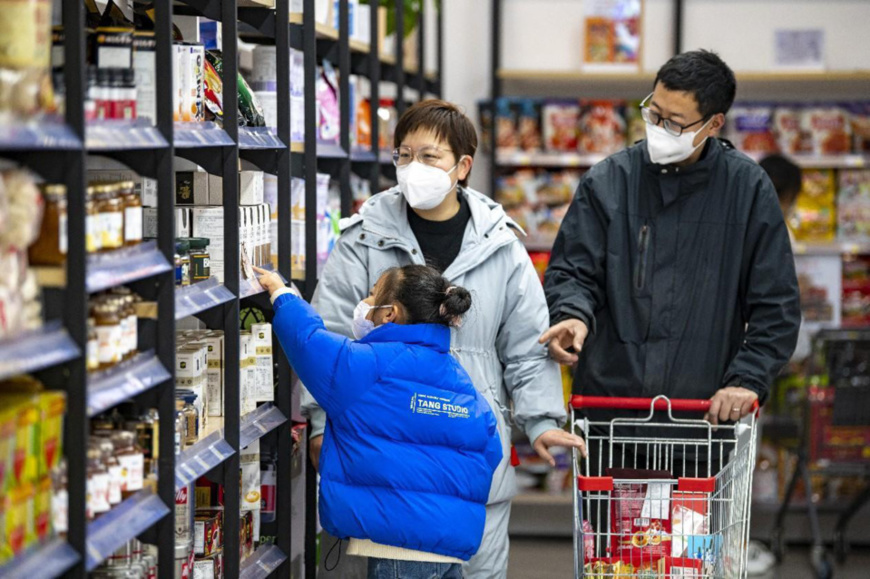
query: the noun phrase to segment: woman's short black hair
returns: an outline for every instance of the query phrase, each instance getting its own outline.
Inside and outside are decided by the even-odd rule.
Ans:
[[[716,53],[704,49],[682,53],[673,57],[659,70],[655,80],[654,87],[661,83],[666,90],[687,92],[693,95],[697,103],[700,114],[706,119],[720,113],[726,114],[734,102],[736,91],[736,81],[734,73]]]
[[[800,169],[797,165],[787,158],[778,154],[773,154],[766,157],[759,162],[761,166],[769,176],[776,190],[780,203],[786,206],[791,205],[796,199],[802,188],[802,174]]]
[[[376,304],[383,305],[397,302],[403,306],[407,324],[429,323],[457,327],[461,324],[461,318],[471,307],[471,294],[464,288],[453,285],[434,268],[423,265],[408,265],[387,270],[382,278],[375,297]]]

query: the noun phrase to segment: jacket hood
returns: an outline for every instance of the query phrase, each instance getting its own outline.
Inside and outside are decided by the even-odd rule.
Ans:
[[[460,186],[458,192],[466,198],[471,213],[470,226],[466,230],[459,256],[444,274],[453,277],[482,263],[499,248],[511,242],[517,242],[515,231],[525,236],[525,232],[505,212],[501,205],[473,189]],[[356,224],[361,224],[362,231],[369,235],[360,238],[362,242],[374,248],[386,249],[399,246],[409,251],[419,247],[408,221],[408,205],[398,186],[373,196],[365,202],[359,213],[341,221],[342,233]]]
[[[377,327],[361,340],[360,343],[375,343],[396,342],[429,348],[441,353],[445,353],[449,351],[451,336],[449,327],[437,324],[400,324],[388,323]]]

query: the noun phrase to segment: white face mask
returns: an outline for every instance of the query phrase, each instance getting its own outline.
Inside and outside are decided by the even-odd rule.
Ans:
[[[372,309],[389,308],[393,306],[372,306],[361,300],[355,308],[353,316],[352,329],[353,334],[356,340],[360,340],[367,336],[374,328],[374,322],[366,318]]]
[[[689,158],[699,147],[703,146],[707,139],[706,136],[699,145],[694,146],[693,141],[698,132],[684,132],[679,136],[675,136],[667,132],[664,128],[657,125],[646,123],[647,134],[646,138],[647,146],[651,161],[656,164],[672,164],[681,162]],[[703,130],[712,119],[711,117],[699,130]]]
[[[423,210],[430,210],[441,204],[455,185],[449,175],[458,167],[458,163],[453,168],[446,172],[440,168],[426,165],[417,161],[413,161],[407,165],[397,168],[397,177],[400,188],[407,201],[412,208]]]

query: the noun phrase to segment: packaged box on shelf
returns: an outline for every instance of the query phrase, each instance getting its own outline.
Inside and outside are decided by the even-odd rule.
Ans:
[[[201,171],[176,172],[176,190],[175,201],[176,205],[208,205],[209,201],[209,174]]]
[[[222,528],[223,508],[207,507],[209,508],[197,508],[194,521],[194,552],[197,557],[207,557],[220,552],[223,546],[223,537]]]
[[[258,440],[252,443],[247,447],[240,450],[240,476],[241,480],[240,495],[240,508],[242,512],[253,511],[259,511],[261,502],[260,457],[260,444]]]
[[[357,18],[356,19],[356,23],[355,36],[351,38],[362,43],[369,44],[371,43],[371,26],[370,15],[371,7],[367,4],[359,3],[356,9]]]
[[[273,128],[277,127],[277,91],[257,90],[254,94],[259,101],[263,110],[263,114],[265,121],[267,127]]]
[[[360,3],[359,0],[348,0],[348,34],[350,38],[356,38],[358,27],[357,22]],[[333,4],[330,7],[330,15],[328,20],[336,30],[340,29],[340,0],[333,0]]]
[[[252,325],[251,330],[255,354],[256,383],[255,398],[257,402],[263,402],[274,401],[273,361],[272,350],[272,327],[270,323]]]
[[[224,403],[223,363],[224,357],[224,332],[219,330],[211,330],[202,338],[207,344],[207,356],[208,360],[207,379],[208,416],[222,416]]]
[[[261,171],[239,171],[239,205],[249,205],[258,204],[263,202],[264,189],[264,173]],[[219,176],[213,175],[209,175],[208,194],[208,205],[223,205],[223,179]]]
[[[176,208],[175,221],[176,228],[175,233],[175,238],[186,238],[191,237],[191,214],[189,208]],[[143,210],[143,234],[144,238],[156,238],[158,235],[158,228],[157,207],[145,207]],[[212,265],[214,262],[214,258],[212,258]]]
[[[206,19],[194,16],[189,16],[173,15],[173,23],[178,29],[181,34],[181,37],[187,42],[200,42],[200,30],[201,22]]]
[[[200,41],[204,46],[206,50],[222,50],[222,28],[220,22],[213,21],[206,19],[200,19],[199,29]]]
[[[202,418],[204,409],[206,408],[204,383],[205,375],[205,370],[203,366],[203,348],[198,345],[191,344],[179,346],[176,350],[176,388],[191,390],[198,398],[193,403]]]
[[[252,335],[250,331],[242,331],[240,334],[240,414],[243,416],[255,410],[256,410],[256,358]]]
[[[191,221],[192,227],[188,236],[209,238],[210,268],[211,274],[220,282],[224,282],[224,247],[225,243],[224,230],[223,207],[193,207]]]
[[[193,579],[223,579],[224,575],[223,566],[223,553],[219,552],[209,557],[195,559],[193,571]]]
[[[254,521],[256,513],[252,511],[248,511],[243,513],[240,519],[240,560],[243,561],[253,554],[255,541],[254,534]]]
[[[157,181],[152,179],[139,176],[136,172],[123,170],[87,170],[87,182],[98,183],[106,183],[124,181],[133,181],[136,193],[141,197],[143,205],[147,207],[155,207],[157,204]]]

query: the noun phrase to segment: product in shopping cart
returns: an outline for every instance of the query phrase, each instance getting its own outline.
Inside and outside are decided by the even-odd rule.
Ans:
[[[622,557],[641,557],[645,560],[661,558],[671,552],[671,538],[672,530],[670,506],[671,484],[651,482],[660,479],[673,479],[670,472],[658,470],[632,469],[606,469],[606,475],[617,479],[612,493],[611,508],[612,554]]]
[[[672,512],[672,542],[671,555],[675,557],[682,557],[686,555],[689,539],[693,535],[707,535],[707,524],[706,517],[698,511],[693,510],[682,505],[674,504]]]

